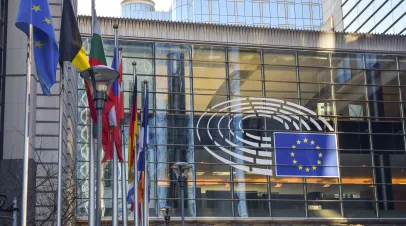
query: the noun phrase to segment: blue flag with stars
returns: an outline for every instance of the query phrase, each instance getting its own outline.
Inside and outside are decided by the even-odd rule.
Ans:
[[[336,134],[286,133],[274,133],[275,149],[276,176],[282,176],[307,177],[339,177],[338,159],[336,139]]]
[[[51,87],[56,81],[56,71],[59,58],[59,53],[50,11],[48,0],[21,0],[16,20],[16,27],[24,32],[28,36],[30,35],[29,26],[31,23],[33,26],[33,49],[36,68],[38,77],[44,94],[49,96]]]

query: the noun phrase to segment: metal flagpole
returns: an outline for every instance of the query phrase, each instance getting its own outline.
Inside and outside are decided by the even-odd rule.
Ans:
[[[145,132],[144,130],[144,135],[146,134],[147,137],[144,138],[145,142],[146,141],[144,145],[146,146],[144,156],[145,169],[144,170],[144,222],[143,226],[149,226],[149,202],[148,197],[149,193],[148,182],[148,157],[147,159],[148,151],[147,153],[148,145],[147,147],[148,140],[148,128],[147,126],[143,129],[147,131]],[[146,79],[144,82],[144,89],[146,92],[144,93],[148,94],[147,89],[148,91],[148,87]],[[143,110],[148,112],[148,109],[145,109],[145,105]],[[144,125],[149,124],[146,121]],[[148,98],[147,94],[144,98]]]
[[[60,87],[59,108],[59,133],[58,142],[59,140],[58,147],[58,175],[57,196],[57,226],[61,226],[62,224],[62,159],[63,127],[63,123],[64,103],[63,105],[64,99],[64,62],[61,69],[60,67]],[[63,0],[61,2],[61,12],[63,12]]]
[[[95,221],[95,225],[97,226],[101,226],[101,220],[102,216],[101,209],[101,188],[103,185],[101,179],[102,181],[102,176],[101,170],[102,166],[101,162],[102,138],[102,114],[103,108],[97,104],[101,104],[96,101],[97,119],[97,140],[96,161],[96,201],[95,206],[96,204],[95,213],[96,216]],[[94,26],[93,26],[95,19],[96,21],[95,14],[95,0],[92,0],[91,4],[92,8],[92,36],[93,38],[94,30]],[[92,95],[96,95],[98,94],[94,94]]]
[[[111,135],[111,140],[113,144],[112,148],[113,154],[113,195],[112,199],[113,205],[112,221],[112,226],[118,226],[118,160],[117,151],[119,151],[115,149],[114,142],[112,134]],[[114,31],[115,47],[115,51],[118,51],[118,25],[114,23],[114,27],[115,33]],[[116,64],[119,64],[118,60],[119,58],[118,54],[115,54],[116,60],[115,58]],[[117,110],[117,105],[116,108]],[[114,125],[117,126],[119,125]]]
[[[62,68],[61,67],[60,80],[60,88],[59,109],[59,130],[58,157],[58,174],[57,195],[57,226],[61,226],[62,224],[62,155],[63,131],[63,127],[64,101],[64,73]]]
[[[28,185],[28,171],[29,149],[29,125],[30,109],[31,79],[31,74],[32,54],[33,32],[33,27],[31,23],[29,26],[30,34],[28,38],[27,51],[27,63],[26,86],[25,109],[25,117],[24,140],[24,146],[23,169],[23,187],[22,192],[21,225],[23,226],[27,226],[27,207]]]
[[[90,146],[89,151],[89,194],[88,221],[88,225],[90,226],[94,226],[95,224],[95,155],[94,151],[93,124],[92,119],[90,119],[90,128],[89,142]]]
[[[121,164],[121,175],[122,195],[122,224],[123,226],[127,226],[128,217],[127,216],[127,200],[126,198],[127,192],[126,169],[124,160]],[[125,153],[125,148],[124,129],[124,124],[125,123],[121,122],[121,136],[122,144],[121,149],[122,147],[122,153]],[[119,48],[119,54],[120,64],[121,62],[122,52],[122,48]],[[123,100],[120,100],[120,104],[121,108],[123,108]],[[121,89],[123,89],[123,84],[119,84],[121,85]],[[120,113],[121,115],[121,110],[124,110],[120,108]],[[124,74],[120,75],[123,76],[123,75]]]
[[[90,119],[90,128],[89,142],[90,146],[89,151],[89,194],[88,221],[88,225],[90,226],[94,226],[96,222],[95,215],[95,190],[96,192],[95,183],[95,164],[94,139],[93,129],[94,127],[92,119]],[[94,14],[95,0],[92,0],[91,3],[92,10],[91,13],[91,21],[92,19],[91,28],[91,37],[93,37],[94,31]],[[95,95],[97,94],[92,94]]]
[[[117,151],[115,148],[115,144],[113,138],[113,132],[111,128],[111,136],[113,156],[113,195],[112,199],[113,205],[112,222],[112,226],[118,226],[118,160]]]
[[[122,224],[123,226],[127,226],[127,220],[128,222],[127,213],[127,201],[126,197],[127,191],[126,173],[125,162],[122,162],[121,165],[121,177],[122,195]],[[125,153],[125,148],[124,129],[124,125],[125,124],[121,123],[121,133],[122,153]]]
[[[137,152],[138,154],[137,146],[137,144],[135,148],[134,159],[133,167],[134,173],[133,179],[134,195],[134,226],[139,226],[138,205],[138,158]],[[136,63],[135,61],[132,63],[133,67],[133,77],[134,89],[137,89],[137,84],[136,67]],[[135,109],[135,114],[139,113],[138,112],[138,109]],[[136,92],[136,90],[133,90],[133,92]],[[137,125],[133,125],[138,127],[138,123]],[[133,136],[133,134],[130,135]]]

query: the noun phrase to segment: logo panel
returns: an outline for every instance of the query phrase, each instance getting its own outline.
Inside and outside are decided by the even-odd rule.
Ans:
[[[244,130],[244,121],[250,118],[263,118],[270,119],[277,124],[278,128],[282,128],[289,131],[322,131],[324,126],[327,131],[334,131],[333,127],[322,117],[318,115],[312,110],[291,102],[272,98],[264,98],[250,97],[248,98],[240,98],[220,103],[208,109],[202,114],[197,123],[196,133],[198,139],[203,145],[204,149],[216,159],[235,168],[250,173],[272,176],[273,174],[272,169],[268,169],[267,166],[272,165],[274,156],[270,149],[273,148],[274,140],[263,131],[259,134],[255,133],[251,130]],[[232,156],[231,161],[229,156]]]

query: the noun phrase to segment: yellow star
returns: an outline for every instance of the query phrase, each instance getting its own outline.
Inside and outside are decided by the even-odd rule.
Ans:
[[[49,25],[51,24],[51,20],[46,17],[45,17],[44,21]]]
[[[324,154],[320,153],[318,155],[321,159],[323,155]]]
[[[312,169],[315,170],[318,168],[316,166],[312,166]]]
[[[297,164],[297,160],[294,159],[293,162],[293,164]]]
[[[40,48],[44,45],[39,41],[35,41],[35,47],[38,47]]]
[[[294,145],[290,146],[294,149],[297,147]]]
[[[307,137],[306,139],[305,137],[303,141],[305,142],[303,143],[305,143],[309,142],[308,141]]]
[[[320,147],[318,146],[316,146],[316,149],[320,149]]]
[[[321,165],[321,161],[319,160],[317,161],[318,165]]]
[[[296,153],[292,152],[290,153],[291,157],[294,157],[296,155],[294,154]]]
[[[302,142],[299,140],[296,141],[298,145],[299,144]]]
[[[311,145],[314,145],[315,143],[315,141],[313,139],[311,142]]]
[[[304,166],[300,165],[298,166],[299,170],[302,170],[304,168],[302,167]]]
[[[307,172],[311,171],[310,170],[307,166],[306,171]]]
[[[32,10],[36,12],[40,11],[41,10],[40,6],[36,6],[34,4]]]

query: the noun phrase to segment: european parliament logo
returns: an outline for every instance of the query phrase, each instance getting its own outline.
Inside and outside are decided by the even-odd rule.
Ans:
[[[300,133],[274,133],[275,151],[276,176],[301,177],[339,177],[338,158],[336,139],[336,134],[322,134]]]

